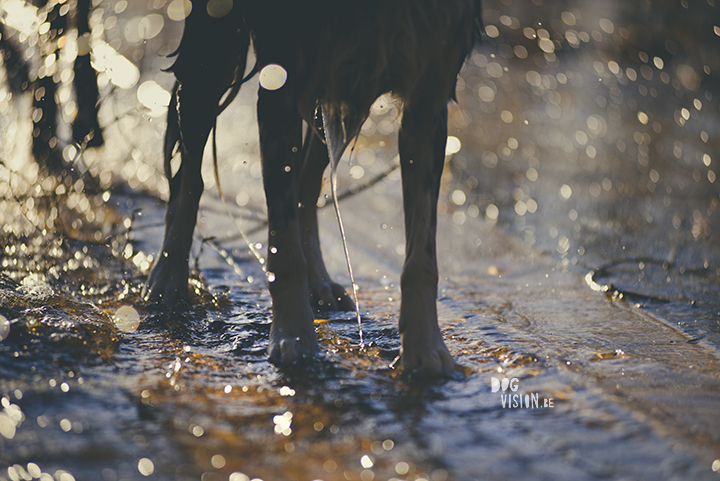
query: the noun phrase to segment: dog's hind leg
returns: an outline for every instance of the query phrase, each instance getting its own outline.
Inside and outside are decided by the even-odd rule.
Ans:
[[[399,327],[401,338],[401,358],[404,372],[425,375],[448,375],[453,372],[455,365],[442,339],[438,324],[436,304],[438,277],[436,247],[437,203],[444,160],[447,135],[447,106],[435,113],[430,106],[419,103],[409,103],[404,112],[399,136],[406,238],[406,257],[401,279],[402,300]]]
[[[273,305],[273,316],[268,351],[271,361],[282,364],[289,364],[304,358],[313,356],[319,351],[314,328],[308,283],[307,266],[301,243],[298,207],[299,198],[297,169],[301,169],[302,155],[302,121],[292,94],[293,85],[286,85],[278,90],[272,91],[260,88],[258,96],[258,122],[263,170],[263,179],[267,204],[269,228],[267,274]]]
[[[313,129],[308,128],[304,143],[304,162],[300,173],[299,188],[299,217],[302,246],[307,265],[311,305],[315,312],[330,311],[350,311],[354,309],[354,304],[343,287],[333,281],[328,273],[324,263],[320,247],[317,217],[317,202],[322,186],[323,174],[329,162],[327,149]]]

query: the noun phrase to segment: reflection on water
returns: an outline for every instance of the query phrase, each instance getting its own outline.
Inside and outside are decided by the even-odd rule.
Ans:
[[[28,100],[0,88],[1,171],[0,184],[0,480],[311,480],[642,479],[713,480],[720,476],[720,365],[717,145],[720,59],[713,47],[720,40],[715,3],[484,1],[487,42],[473,54],[458,83],[460,108],[452,107],[448,159],[440,205],[440,319],[449,350],[462,366],[465,378],[430,385],[398,377],[388,366],[397,355],[398,274],[404,251],[398,171],[393,169],[394,141],[399,107],[387,96],[376,102],[349,164],[341,164],[341,187],[354,191],[342,204],[363,314],[364,351],[353,315],[332,315],[315,323],[324,355],[309,365],[280,371],[265,359],[271,307],[261,268],[214,197],[212,167],[203,172],[206,189],[193,256],[193,304],[168,312],[143,303],[138,296],[162,231],[163,207],[155,200],[168,192],[159,169],[163,125],[158,114],[172,79],[158,70],[177,44],[177,23],[186,13],[186,1],[140,3],[101,1],[92,17],[93,33],[141,68],[136,87],[121,91],[100,74],[105,147],[81,152],[70,144],[63,151],[94,177],[38,181],[38,168],[28,160]],[[222,186],[234,202],[233,213],[259,245],[263,243],[263,203],[251,88],[218,121]],[[340,280],[346,274],[332,209],[322,209],[320,222],[328,264]],[[503,407],[511,395],[538,397],[538,407]]]

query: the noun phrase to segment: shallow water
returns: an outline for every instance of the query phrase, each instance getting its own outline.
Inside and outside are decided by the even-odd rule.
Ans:
[[[87,194],[45,183],[35,190],[25,144],[27,99],[5,99],[1,128],[3,165],[0,300],[1,317],[0,335],[0,479],[107,480],[339,480],[648,479],[720,479],[720,340],[719,185],[716,179],[720,61],[712,48],[720,39],[711,25],[718,6],[576,1],[526,4],[484,1],[488,35],[461,75],[458,107],[451,109],[451,135],[460,141],[460,151],[450,154],[439,206],[440,322],[449,349],[463,369],[459,379],[429,384],[402,378],[388,367],[398,352],[399,275],[404,247],[398,170],[341,203],[363,316],[364,352],[353,313],[337,314],[316,323],[324,356],[306,367],[280,370],[265,359],[271,310],[263,272],[219,202],[209,161],[204,174],[206,189],[193,256],[195,297],[191,306],[167,312],[141,302],[139,292],[162,235],[163,198],[167,191],[159,169],[163,121],[139,105],[135,92],[106,86],[101,110],[108,146],[83,154],[84,166],[106,182],[107,193]],[[255,242],[264,243],[262,196],[251,87],[218,122],[221,177],[233,214]],[[169,89],[171,76],[157,72],[175,43],[178,24],[166,19],[163,32],[141,44],[128,34],[130,22],[151,11],[103,1],[105,23],[106,40],[142,65],[140,84],[150,79]],[[341,191],[368,181],[393,164],[395,132],[397,107],[386,101],[377,103],[348,164],[341,164]],[[329,197],[321,214],[321,235],[329,269],[337,279],[350,286]],[[516,379],[506,391],[493,392],[492,379]],[[558,43],[542,42],[543,30]],[[133,309],[119,319],[123,305]]]

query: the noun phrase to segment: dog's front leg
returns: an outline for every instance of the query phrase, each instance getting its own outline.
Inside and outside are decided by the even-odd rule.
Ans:
[[[217,99],[221,92],[220,85],[207,85],[198,81],[186,81],[177,92],[177,102],[171,103],[171,109],[179,105],[179,116],[168,114],[168,136],[179,135],[176,129],[182,130],[181,156],[182,160],[180,168],[170,182],[170,195],[165,218],[165,233],[161,249],[151,271],[145,288],[144,297],[153,302],[159,302],[169,306],[187,298],[189,269],[188,264],[200,198],[204,187],[201,174],[202,155],[204,147],[214,122]]]
[[[273,304],[273,316],[268,351],[271,361],[286,365],[314,355],[319,351],[313,323],[313,313],[310,305],[306,263],[301,244],[298,210],[298,187],[296,170],[301,166],[302,121],[292,97],[290,84],[276,91],[265,90],[261,87],[258,96],[258,120],[264,184],[269,222],[267,277]]]
[[[170,306],[188,296],[188,263],[200,198],[204,187],[201,174],[203,151],[216,118],[218,105],[221,97],[231,82],[238,62],[244,66],[244,55],[248,48],[249,38],[247,32],[238,28],[238,18],[233,15],[217,18],[211,17],[203,4],[197,3],[187,20],[177,59],[171,69],[175,74],[178,82],[174,91],[174,97],[169,107],[165,150],[166,174],[170,175],[169,168],[174,146],[179,142],[182,160],[180,168],[170,181],[170,198],[167,206],[165,232],[161,249],[151,271],[145,289],[144,298]]]
[[[404,371],[408,373],[417,372],[424,375],[450,375],[454,370],[454,363],[442,339],[438,324],[436,304],[438,277],[436,249],[437,203],[444,160],[447,131],[447,106],[434,116],[426,105],[415,109],[416,104],[407,106],[404,113],[399,138],[399,146],[401,161],[406,238],[406,257],[401,280],[402,299],[399,326],[401,338],[401,357]]]

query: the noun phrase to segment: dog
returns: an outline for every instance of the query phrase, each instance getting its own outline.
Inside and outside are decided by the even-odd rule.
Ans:
[[[284,366],[315,355],[319,350],[313,323],[315,309],[350,310],[353,306],[345,290],[331,279],[322,260],[317,227],[316,204],[324,171],[331,158],[334,163],[359,132],[375,99],[389,91],[402,102],[403,112],[399,135],[406,241],[406,255],[401,278],[402,297],[399,324],[402,372],[429,375],[451,375],[456,367],[442,339],[437,320],[436,210],[447,139],[447,103],[453,100],[458,73],[480,35],[480,0],[194,0],[173,67],[177,81],[169,110],[165,146],[165,165],[171,188],[163,243],[144,290],[146,300],[172,305],[187,296],[189,254],[203,184],[200,173],[203,152],[224,94],[241,84],[249,48],[255,48],[257,71],[261,71],[257,107],[263,178],[268,214],[268,281],[274,309],[267,355],[274,362]],[[279,85],[262,85],[263,69],[280,73]],[[182,164],[172,176],[170,160],[179,147]],[[303,140],[303,121],[309,125]]]

